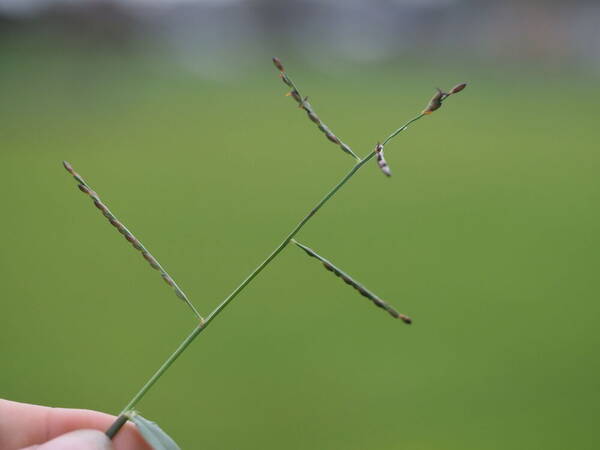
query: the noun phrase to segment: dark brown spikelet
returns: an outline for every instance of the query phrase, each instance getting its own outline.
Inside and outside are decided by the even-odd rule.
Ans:
[[[355,289],[364,297],[370,300],[376,306],[386,311],[393,317],[401,320],[407,324],[411,324],[413,319],[403,314],[398,313],[395,309],[361,284],[326,259],[319,255],[312,249],[292,239],[292,242],[305,252],[308,256],[315,258],[321,262],[325,268],[327,270],[333,273],[343,281]]]
[[[391,176],[391,171],[384,157],[383,150],[384,146],[379,143],[378,143],[375,150],[376,151],[376,155],[377,163],[379,167],[384,174],[389,177]]]
[[[283,65],[280,59],[276,57],[273,57],[272,60],[276,68],[281,72],[285,72],[284,66]]]
[[[450,94],[455,94],[461,92],[467,85],[467,83],[460,83],[452,88],[449,93]]]

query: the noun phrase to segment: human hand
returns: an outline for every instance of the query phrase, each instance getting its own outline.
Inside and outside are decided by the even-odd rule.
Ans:
[[[96,411],[75,409],[53,408],[14,402],[0,399],[0,450],[14,450],[18,449],[35,450],[151,450],[150,446],[143,440],[133,424],[127,423],[121,430],[111,443],[104,433],[114,421],[116,417]]]

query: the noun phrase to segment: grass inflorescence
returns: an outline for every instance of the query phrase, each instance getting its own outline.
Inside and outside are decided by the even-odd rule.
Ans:
[[[448,97],[458,93],[466,87],[465,83],[458,84],[447,93],[439,89],[422,112],[402,125],[381,142],[377,143],[374,149],[361,158],[326,126],[308,101],[308,97],[303,97],[278,58],[272,59],[284,84],[291,89],[288,93],[307,114],[308,118],[314,122],[327,139],[338,146],[346,153],[353,157],[356,161],[344,177],[333,186],[314,207],[307,212],[300,221],[263,261],[226,297],[204,318],[196,309],[176,283],[155,258],[141,243],[117,218],[101,200],[98,195],[68,163],[64,161],[64,167],[77,181],[79,189],[91,198],[94,204],[108,220],[145,259],[155,269],[159,271],[163,279],[190,308],[199,321],[190,333],[156,371],[122,410],[120,415],[106,433],[110,438],[114,437],[128,420],[134,421],[142,433],[152,442],[171,442],[169,438],[164,438],[164,432],[152,422],[142,418],[134,409],[137,404],[196,338],[252,281],[256,276],[280,254],[291,242],[322,263],[326,269],[341,279],[378,307],[388,312],[392,317],[397,318],[408,324],[412,323],[412,318],[400,313],[370,290],[313,250],[294,239],[301,230],[316,214],[360,169],[372,159],[376,159],[379,169],[387,176],[391,176],[391,170],[383,154],[384,148],[389,142],[415,122],[439,109]],[[178,448],[165,443],[165,448]]]

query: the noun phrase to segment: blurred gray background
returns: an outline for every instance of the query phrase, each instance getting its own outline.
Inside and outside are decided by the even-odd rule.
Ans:
[[[23,33],[55,34],[78,45],[103,45],[127,50],[148,50],[151,42],[154,52],[159,48],[187,67],[207,76],[219,76],[253,63],[266,54],[277,53],[282,50],[306,57],[312,64],[397,62],[405,58],[421,57],[432,61],[457,60],[474,60],[483,65],[544,65],[551,68],[568,66],[596,72],[600,69],[600,3],[593,0],[554,1],[532,0],[494,1],[476,0],[295,0],[289,1],[267,0],[0,0],[0,28],[4,39]]]

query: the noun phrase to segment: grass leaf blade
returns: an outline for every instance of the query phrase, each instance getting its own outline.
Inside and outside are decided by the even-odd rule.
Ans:
[[[128,414],[129,419],[137,426],[138,430],[144,439],[152,446],[154,450],[181,450],[174,440],[155,423],[143,417],[134,411]]]

